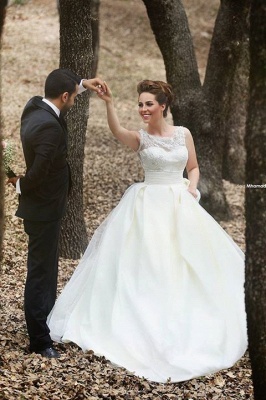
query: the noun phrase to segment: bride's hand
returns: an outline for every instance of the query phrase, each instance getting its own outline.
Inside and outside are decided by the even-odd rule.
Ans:
[[[109,87],[106,83],[107,82],[104,82],[105,88],[105,90],[97,93],[98,97],[105,101],[106,102],[111,102],[112,100],[112,93]]]
[[[82,86],[87,89],[94,91],[98,94],[104,93],[106,91],[106,87],[105,83],[102,79],[95,77],[97,78],[87,79],[83,79],[82,82]]]
[[[187,189],[190,194],[193,195],[194,198],[197,198],[198,196],[197,190],[193,188],[188,187],[188,189]]]

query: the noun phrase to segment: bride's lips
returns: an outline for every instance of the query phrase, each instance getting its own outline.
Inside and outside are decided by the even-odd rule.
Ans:
[[[148,114],[144,114],[142,115],[143,119],[147,119],[152,115]]]

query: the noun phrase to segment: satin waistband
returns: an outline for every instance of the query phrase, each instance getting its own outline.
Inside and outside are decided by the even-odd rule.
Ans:
[[[149,184],[184,184],[183,171],[177,172],[154,171],[153,171],[146,171],[145,174],[145,178],[144,183]]]

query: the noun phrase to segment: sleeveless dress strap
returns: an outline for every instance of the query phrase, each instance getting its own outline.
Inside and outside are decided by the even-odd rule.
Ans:
[[[139,147],[136,152],[139,153],[145,146],[145,142],[147,142],[147,138],[148,136],[144,129],[141,128],[138,132],[139,132],[140,136],[140,142]]]
[[[185,138],[186,134],[185,136],[185,131],[183,126],[176,126],[175,136],[177,137],[178,143],[180,145],[186,146],[184,145],[186,145]]]

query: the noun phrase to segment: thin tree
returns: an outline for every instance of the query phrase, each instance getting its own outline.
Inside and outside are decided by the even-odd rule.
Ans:
[[[250,93],[246,136],[245,140],[247,153],[246,174],[246,282],[246,304],[248,323],[249,351],[251,361],[255,400],[265,400],[266,392],[266,253],[265,249],[266,243],[266,67],[266,53],[265,48],[266,26],[266,8],[264,0],[252,0],[250,23],[250,57],[251,61],[250,76]]]
[[[2,249],[3,237],[4,215],[4,177],[2,165],[2,154],[3,156],[2,150],[3,150],[1,145],[2,137],[2,124],[1,103],[1,97],[2,93],[0,91],[0,262],[2,258]],[[0,80],[1,78],[1,55],[2,33],[4,24],[7,2],[7,0],[2,0],[0,4]],[[0,89],[1,87],[1,81],[0,83]]]
[[[86,92],[77,97],[76,103],[69,113],[67,117],[69,136],[68,142],[69,156],[68,158],[70,166],[73,186],[69,197],[66,217],[63,220],[60,244],[60,252],[62,257],[75,259],[79,258],[84,251],[87,245],[87,235],[83,211],[83,169],[87,122],[89,114],[89,93]],[[95,0],[79,0],[71,1],[59,0],[60,18],[60,67],[70,69],[82,77],[89,78],[95,73],[95,66],[93,48],[97,49],[97,45],[93,44],[92,33],[92,16],[94,25],[97,18],[95,11]]]
[[[232,96],[231,92],[236,73],[236,68],[241,57],[243,46],[243,42],[246,38],[247,26],[247,18],[249,10],[250,0],[222,0],[215,24],[209,55],[204,83],[201,84],[191,35],[188,24],[186,13],[182,4],[181,0],[143,0],[146,7],[151,26],[164,60],[168,82],[173,86],[176,96],[176,100],[171,110],[175,124],[187,126],[192,132],[195,139],[201,171],[200,189],[202,194],[202,203],[215,218],[223,218],[229,216],[229,212],[222,186],[223,158],[225,139],[225,121],[228,114],[228,109]]]

